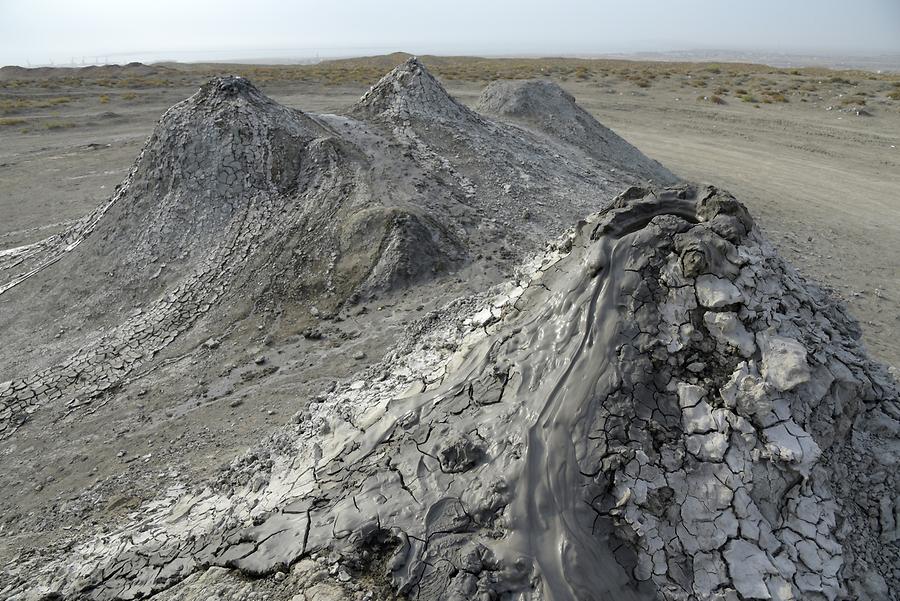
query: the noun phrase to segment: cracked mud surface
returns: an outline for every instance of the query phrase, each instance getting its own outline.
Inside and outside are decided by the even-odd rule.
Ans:
[[[8,349],[2,359],[22,375],[0,386],[4,440],[13,445],[42,424],[113,410],[124,390],[180,361],[171,349],[192,345],[215,362],[224,341],[246,332],[258,307],[271,308],[271,321],[303,323],[303,340],[337,337],[349,317],[394,332],[375,343],[376,333],[357,334],[382,361],[320,390],[292,420],[211,479],[161,490],[138,508],[41,551],[20,554],[4,564],[0,588],[5,597],[206,599],[212,590],[221,597],[467,599],[877,599],[897,597],[897,440],[900,412],[896,382],[860,348],[858,326],[832,298],[781,261],[740,202],[713,187],[633,187],[611,200],[608,189],[649,179],[672,184],[672,175],[647,159],[624,181],[605,177],[603,146],[594,136],[609,135],[559,92],[528,87],[488,90],[481,106],[507,107],[514,122],[538,107],[582,120],[574,130],[492,121],[454,102],[417,62],[411,60],[381,81],[345,116],[303,114],[275,105],[241,79],[219,79],[167,113],[118,194],[66,235],[1,259],[2,295],[61,311],[43,288],[90,287],[109,307],[108,330],[88,333],[64,326],[56,355],[21,357]],[[418,287],[445,299],[452,289],[461,297],[412,322],[401,336],[389,319],[353,310],[353,303]],[[239,379],[276,378],[289,387],[297,370],[262,348]],[[24,311],[7,333],[21,349],[30,332]],[[232,366],[203,386],[237,386]],[[499,271],[483,268],[485,248],[507,261]],[[542,250],[543,241],[597,208],[572,230]],[[97,278],[112,272],[122,287],[100,291]],[[152,303],[124,311],[150,289],[160,296]],[[273,345],[290,357],[302,342]],[[88,262],[96,279],[76,271]]]

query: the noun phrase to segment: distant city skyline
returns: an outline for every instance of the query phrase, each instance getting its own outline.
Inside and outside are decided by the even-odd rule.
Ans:
[[[714,0],[637,0],[632,2],[555,0],[458,0],[452,4],[405,0],[324,2],[259,0],[251,4],[234,0],[127,2],[109,0],[0,0],[0,65],[84,64],[129,62],[306,59],[406,51],[421,54],[542,55],[587,55],[647,52],[722,50],[837,56],[900,54],[900,2],[893,0],[858,0],[853,3],[831,0],[785,2],[773,0],[737,3]]]

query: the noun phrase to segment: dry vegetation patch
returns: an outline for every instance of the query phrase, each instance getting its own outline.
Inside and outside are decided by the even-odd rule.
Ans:
[[[851,70],[837,71],[821,68],[798,68],[782,69],[759,64],[739,63],[662,62],[604,59],[563,58],[493,58],[425,56],[420,58],[436,76],[448,82],[483,83],[501,79],[512,80],[543,78],[602,87],[612,92],[637,94],[649,89],[683,89],[690,96],[711,104],[746,103],[757,105],[776,105],[793,101],[810,102],[822,107],[878,105],[887,110],[900,110],[900,75]],[[119,101],[140,102],[147,98],[145,91],[196,87],[212,77],[228,74],[241,75],[262,86],[295,85],[299,84],[358,88],[374,84],[385,72],[408,58],[403,52],[389,55],[325,61],[315,64],[291,65],[193,64],[128,65],[74,69],[0,69],[0,115],[22,113],[80,101],[103,104]]]

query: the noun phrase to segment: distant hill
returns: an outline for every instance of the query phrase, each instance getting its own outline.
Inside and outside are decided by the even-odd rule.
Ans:
[[[0,81],[5,81],[19,79],[49,79],[61,77],[82,77],[87,78],[120,77],[124,76],[139,77],[166,75],[176,72],[172,67],[161,65],[148,65],[138,62],[134,62],[123,65],[107,65],[99,66],[93,65],[82,67],[39,67],[29,68],[18,66],[5,66],[0,69]]]

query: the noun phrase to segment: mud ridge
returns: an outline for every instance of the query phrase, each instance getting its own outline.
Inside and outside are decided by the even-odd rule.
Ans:
[[[76,532],[55,546],[15,556],[0,571],[0,596],[12,599],[154,599],[188,601],[273,594],[278,599],[552,600],[881,599],[897,597],[899,388],[885,367],[867,358],[856,323],[839,303],[781,259],[743,205],[722,189],[683,183],[587,116],[570,97],[546,82],[493,85],[485,93],[477,113],[455,102],[417,60],[410,59],[375,85],[346,115],[312,115],[279,106],[242,78],[218,78],[165,114],[127,179],[109,202],[63,235],[1,256],[2,300],[19,313],[2,328],[10,343],[3,358],[18,375],[0,386],[0,437],[10,453],[38,428],[65,428],[130,401],[123,392],[151,368],[185,380],[166,354],[225,358],[220,339],[251,329],[250,315],[266,315],[270,323],[315,323],[331,335],[351,319],[382,358],[363,370],[343,366],[345,376],[306,402],[289,421],[209,480],[163,488],[129,515]],[[403,333],[378,339],[379,318],[360,303],[452,298],[404,326]],[[38,339],[33,356],[22,351],[40,329],[26,312],[37,306],[52,323],[93,323],[89,329],[67,327],[53,341]],[[270,349],[307,360],[346,354],[313,350],[323,331],[308,328],[304,348],[270,340]],[[64,298],[109,308],[94,322]],[[319,367],[314,360],[287,376],[294,385]]]

